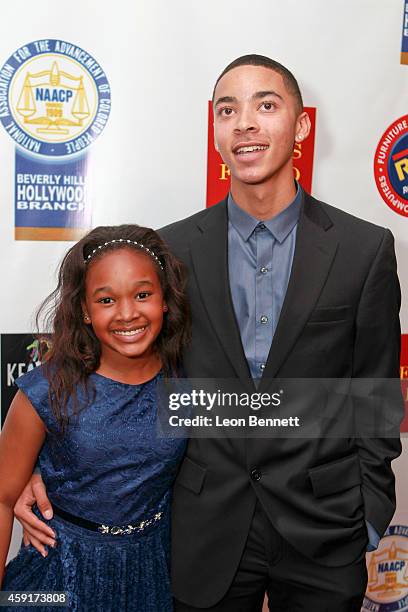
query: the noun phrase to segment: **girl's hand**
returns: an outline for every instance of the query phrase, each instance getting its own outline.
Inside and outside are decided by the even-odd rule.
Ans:
[[[16,517],[22,525],[24,530],[23,537],[24,545],[32,544],[44,557],[48,555],[45,545],[54,547],[56,544],[55,534],[51,528],[39,519],[32,511],[32,506],[36,503],[42,515],[47,519],[52,518],[53,514],[52,507],[47,496],[45,487],[40,474],[34,473],[16,503],[14,508],[14,512]]]

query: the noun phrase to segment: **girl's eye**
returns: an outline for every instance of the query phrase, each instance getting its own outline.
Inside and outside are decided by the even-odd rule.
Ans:
[[[113,299],[109,297],[106,297],[99,299],[98,302],[104,304],[111,304],[113,301]]]
[[[137,294],[137,298],[141,300],[145,299],[151,294],[148,292],[140,292]]]

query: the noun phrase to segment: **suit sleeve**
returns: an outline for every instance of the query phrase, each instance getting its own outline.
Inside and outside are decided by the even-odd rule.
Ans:
[[[365,518],[381,536],[384,533],[395,511],[395,481],[390,462],[401,454],[401,444],[399,436],[399,426],[404,414],[404,407],[399,378],[401,338],[400,334],[399,311],[401,298],[394,247],[394,240],[390,231],[385,229],[383,237],[372,263],[361,294],[356,317],[356,329],[353,362],[353,377],[373,379],[373,385],[387,400],[379,403],[383,412],[381,423],[392,423],[385,436],[362,435],[357,440],[362,480],[362,491],[365,508]],[[359,410],[358,401],[354,409]]]

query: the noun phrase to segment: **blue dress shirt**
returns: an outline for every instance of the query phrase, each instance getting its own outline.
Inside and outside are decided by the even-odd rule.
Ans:
[[[230,194],[228,200],[228,258],[229,280],[233,306],[245,354],[251,374],[254,379],[259,379],[262,375],[279,318],[290,276],[296,240],[296,231],[304,192],[298,186],[295,198],[291,204],[273,218],[262,222],[248,214],[236,204]]]
[[[243,347],[251,375],[255,380],[261,378],[267,359],[286,293],[292,266],[296,240],[296,231],[303,199],[303,191],[298,184],[295,199],[276,216],[268,220],[260,221],[247,213],[235,203],[230,192],[228,199],[228,260],[229,282],[233,306],[241,337]],[[372,525],[366,520],[369,543],[366,550],[371,551],[378,547],[380,536]]]

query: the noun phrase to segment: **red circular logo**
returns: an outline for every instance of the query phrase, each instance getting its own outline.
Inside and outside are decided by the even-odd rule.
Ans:
[[[405,217],[408,217],[408,114],[397,120],[386,129],[377,147],[374,162],[374,171],[377,187],[380,194],[385,203],[395,212]]]

